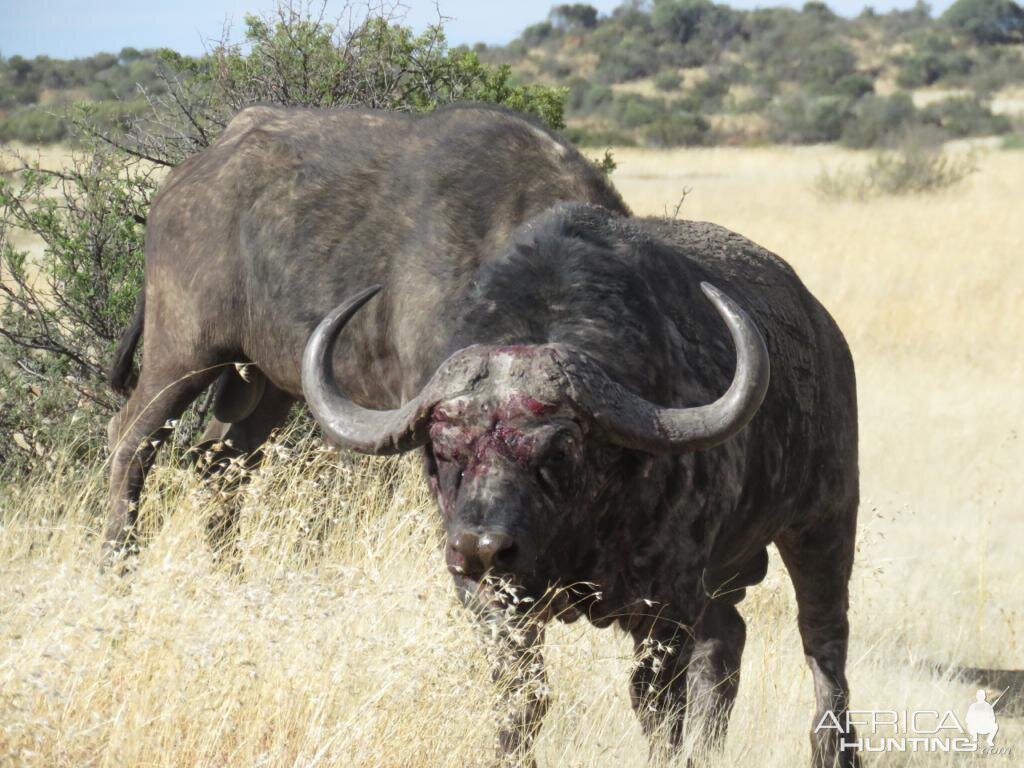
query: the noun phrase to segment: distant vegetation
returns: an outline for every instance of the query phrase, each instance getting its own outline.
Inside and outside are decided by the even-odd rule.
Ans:
[[[957,185],[979,169],[974,154],[958,155],[945,153],[938,148],[917,143],[911,139],[905,142],[895,151],[879,151],[862,171],[844,169],[820,171],[813,184],[814,190],[824,198],[832,200],[848,199],[862,201],[878,196],[915,194],[936,192]]]
[[[1011,0],[959,0],[937,19],[924,2],[908,10],[879,14],[869,8],[852,20],[837,15],[821,2],[809,2],[800,10],[773,7],[744,12],[706,0],[633,0],[603,18],[588,4],[556,5],[547,20],[531,26],[507,47],[477,48],[486,62],[509,64],[520,79],[568,87],[567,120],[572,136],[581,143],[658,146],[720,144],[840,142],[851,147],[892,146],[910,132],[939,139],[1010,133],[1015,127],[1010,117],[992,113],[989,99],[1003,89],[1024,86],[1024,11]],[[912,91],[931,90],[938,99],[915,102]]]
[[[161,78],[160,55],[155,51],[139,51],[133,48],[123,48],[119,54],[101,53],[87,58],[63,60],[42,56],[31,59],[15,56],[0,59],[0,140],[48,143],[66,140],[71,134],[71,113],[76,105],[85,102],[100,121],[109,126],[123,124],[146,109],[145,93],[158,98],[167,92],[165,78]]]
[[[560,124],[563,98],[570,137],[583,144],[666,146],[677,145],[840,142],[851,147],[891,147],[910,133],[933,140],[1013,133],[1024,105],[1014,114],[993,114],[991,97],[1008,89],[1017,89],[1016,100],[1024,101],[1024,10],[1012,0],[958,0],[937,19],[923,1],[910,9],[880,14],[867,7],[857,18],[841,18],[821,2],[807,2],[801,10],[769,7],[745,12],[706,0],[628,0],[606,17],[585,3],[555,5],[547,20],[529,26],[508,46],[453,50],[453,60],[472,54],[480,63],[504,67],[500,89],[531,82],[565,89],[520,101],[527,109]],[[169,59],[201,69],[204,59],[186,60],[172,52],[125,50],[74,60],[0,58],[0,140],[51,142],[69,139],[76,103],[91,103],[91,120],[114,128],[147,111],[146,97],[159,98],[168,91],[164,65]]]

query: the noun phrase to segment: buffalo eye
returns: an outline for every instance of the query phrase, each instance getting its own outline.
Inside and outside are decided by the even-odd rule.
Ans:
[[[443,459],[439,459],[438,463],[439,467],[439,480],[442,488],[449,491],[457,491],[461,485],[464,473],[462,467],[456,462]]]
[[[545,452],[537,470],[539,479],[548,491],[555,493],[565,492],[570,484],[573,458],[571,445],[564,441],[558,441]]]

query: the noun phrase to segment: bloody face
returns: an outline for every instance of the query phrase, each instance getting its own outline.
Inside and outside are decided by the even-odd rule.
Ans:
[[[476,582],[486,573],[509,580],[532,591],[545,589],[548,574],[555,571],[553,551],[587,509],[594,473],[603,465],[601,447],[590,435],[590,422],[577,413],[561,378],[553,373],[548,356],[533,358],[515,348],[491,355],[487,378],[465,394],[442,401],[433,410],[427,454],[431,485],[442,513],[447,536],[446,561],[457,580]]]

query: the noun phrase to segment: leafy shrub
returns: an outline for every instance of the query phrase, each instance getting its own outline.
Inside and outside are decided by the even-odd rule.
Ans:
[[[632,147],[637,143],[633,136],[620,130],[612,128],[604,129],[576,127],[570,127],[564,132],[571,142],[582,147],[608,147],[612,146],[625,147]]]
[[[717,5],[709,0],[655,0],[652,15],[652,22],[655,28],[662,30],[672,41],[685,45],[692,43],[702,43],[706,45],[726,45],[741,29],[740,16],[726,5]]]
[[[645,143],[654,147],[666,147],[700,145],[707,143],[709,137],[710,125],[707,120],[700,115],[688,112],[678,112],[671,115],[658,118],[644,128],[642,133]]]
[[[811,143],[836,141],[840,136],[851,114],[851,100],[845,97],[833,95],[808,96],[801,93],[782,98],[770,110],[773,137],[778,141],[789,143]]]
[[[979,95],[990,94],[1003,88],[1024,83],[1024,56],[1020,56],[1020,48],[999,46],[997,47],[983,47],[976,50],[975,59],[968,76],[961,78],[961,84],[970,88]]]
[[[817,43],[804,53],[797,75],[800,81],[813,91],[821,93],[831,92],[834,86],[843,79],[855,73],[857,61],[855,53],[847,44],[838,41],[830,40]]]
[[[0,121],[0,141],[16,141],[25,143],[44,144],[76,140],[75,115],[88,117],[90,123],[110,133],[122,132],[148,107],[144,100],[136,99],[131,101],[103,101],[79,104],[75,109],[57,106],[49,108],[35,106],[16,110]]]
[[[845,76],[839,79],[828,91],[828,93],[847,97],[851,99],[857,99],[874,92],[874,81],[872,77],[863,73],[857,72]]]
[[[611,114],[617,123],[626,128],[638,128],[651,124],[654,120],[667,114],[665,102],[661,99],[654,99],[636,94],[622,94],[616,96],[611,106]]]
[[[1024,8],[1011,0],[956,0],[941,17],[942,21],[950,27],[967,35],[977,42],[983,44],[1015,43],[1024,40]]]
[[[941,149],[917,143],[909,143],[898,150],[878,153],[863,172],[821,170],[813,185],[818,194],[829,199],[848,199],[863,200],[882,195],[898,195],[930,193],[953,187],[978,170],[974,156],[953,156],[943,153]]]
[[[841,138],[842,143],[852,148],[866,148],[891,144],[894,138],[903,135],[907,129],[918,122],[918,113],[909,94],[899,92],[888,96],[870,95],[860,99],[853,105],[849,118],[842,127]]]
[[[569,77],[572,73],[572,67],[567,63],[553,56],[546,56],[541,59],[538,65],[539,70],[543,73],[557,79],[563,79]]]
[[[904,38],[909,35],[926,28],[933,24],[931,13],[931,7],[926,0],[916,0],[915,4],[910,8],[904,10],[894,9],[879,17],[885,41],[892,42]]]
[[[988,106],[975,96],[949,98],[930,104],[921,111],[921,118],[923,123],[936,126],[952,137],[960,137],[1003,134],[1009,132],[1012,127],[1007,116],[993,114]]]
[[[10,446],[18,434],[32,446],[49,444],[49,428],[58,428],[74,415],[99,438],[99,422],[118,403],[105,384],[104,375],[110,352],[130,318],[141,278],[142,225],[154,186],[151,171],[132,158],[108,148],[95,147],[77,157],[71,167],[52,172],[26,163],[14,178],[0,180],[0,332],[0,387],[3,391],[1,411],[6,413],[0,443]],[[35,261],[11,243],[8,235],[16,229],[34,233],[43,242],[43,257]],[[34,460],[34,449],[22,458]]]
[[[139,97],[139,87],[151,93],[162,93],[162,85],[157,74],[157,52],[126,48],[118,55],[103,53],[80,59],[58,60],[43,56],[27,59],[18,55],[5,60],[0,56],[0,109],[38,103],[44,90],[77,89],[89,89],[94,99],[131,99]]]
[[[654,85],[657,90],[667,92],[678,90],[682,83],[682,78],[677,71],[670,69],[666,69],[661,71],[655,76]]]
[[[69,133],[69,126],[66,120],[49,109],[34,106],[17,109],[0,121],[0,141],[14,141],[43,144],[54,143],[66,139]]]
[[[896,57],[895,62],[897,66],[897,84],[905,88],[913,88],[927,86],[939,81],[968,73],[972,67],[971,57],[957,48],[955,42],[949,34],[931,30],[928,33],[917,37],[910,52]]]
[[[629,34],[599,51],[599,59],[595,74],[600,83],[610,83],[624,82],[650,76],[657,70],[659,63],[658,51],[649,37]]]
[[[527,27],[522,33],[519,38],[522,43],[531,48],[539,46],[545,42],[557,36],[557,32],[550,21],[543,21]]]
[[[597,9],[588,4],[580,3],[555,5],[551,10],[549,16],[555,27],[568,30],[579,30],[592,29],[597,25],[598,13]]]
[[[720,104],[723,97],[728,93],[731,86],[737,79],[731,69],[715,68],[708,72],[708,77],[694,84],[692,92],[694,96],[705,109],[711,109]]]
[[[588,86],[581,99],[581,108],[587,112],[595,112],[615,100],[615,92],[605,85],[598,83]]]

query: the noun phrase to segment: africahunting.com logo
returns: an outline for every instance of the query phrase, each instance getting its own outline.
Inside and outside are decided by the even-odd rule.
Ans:
[[[987,702],[985,690],[978,690],[975,701],[967,709],[962,718],[951,710],[851,710],[838,717],[831,711],[825,713],[815,727],[815,733],[834,730],[840,735],[840,749],[855,749],[865,752],[909,752],[970,753],[1007,756],[1011,754],[1011,748],[995,745],[995,739],[999,729],[995,708],[1005,691],[991,703]],[[856,729],[857,738],[844,738],[843,734],[850,734],[851,727]]]

